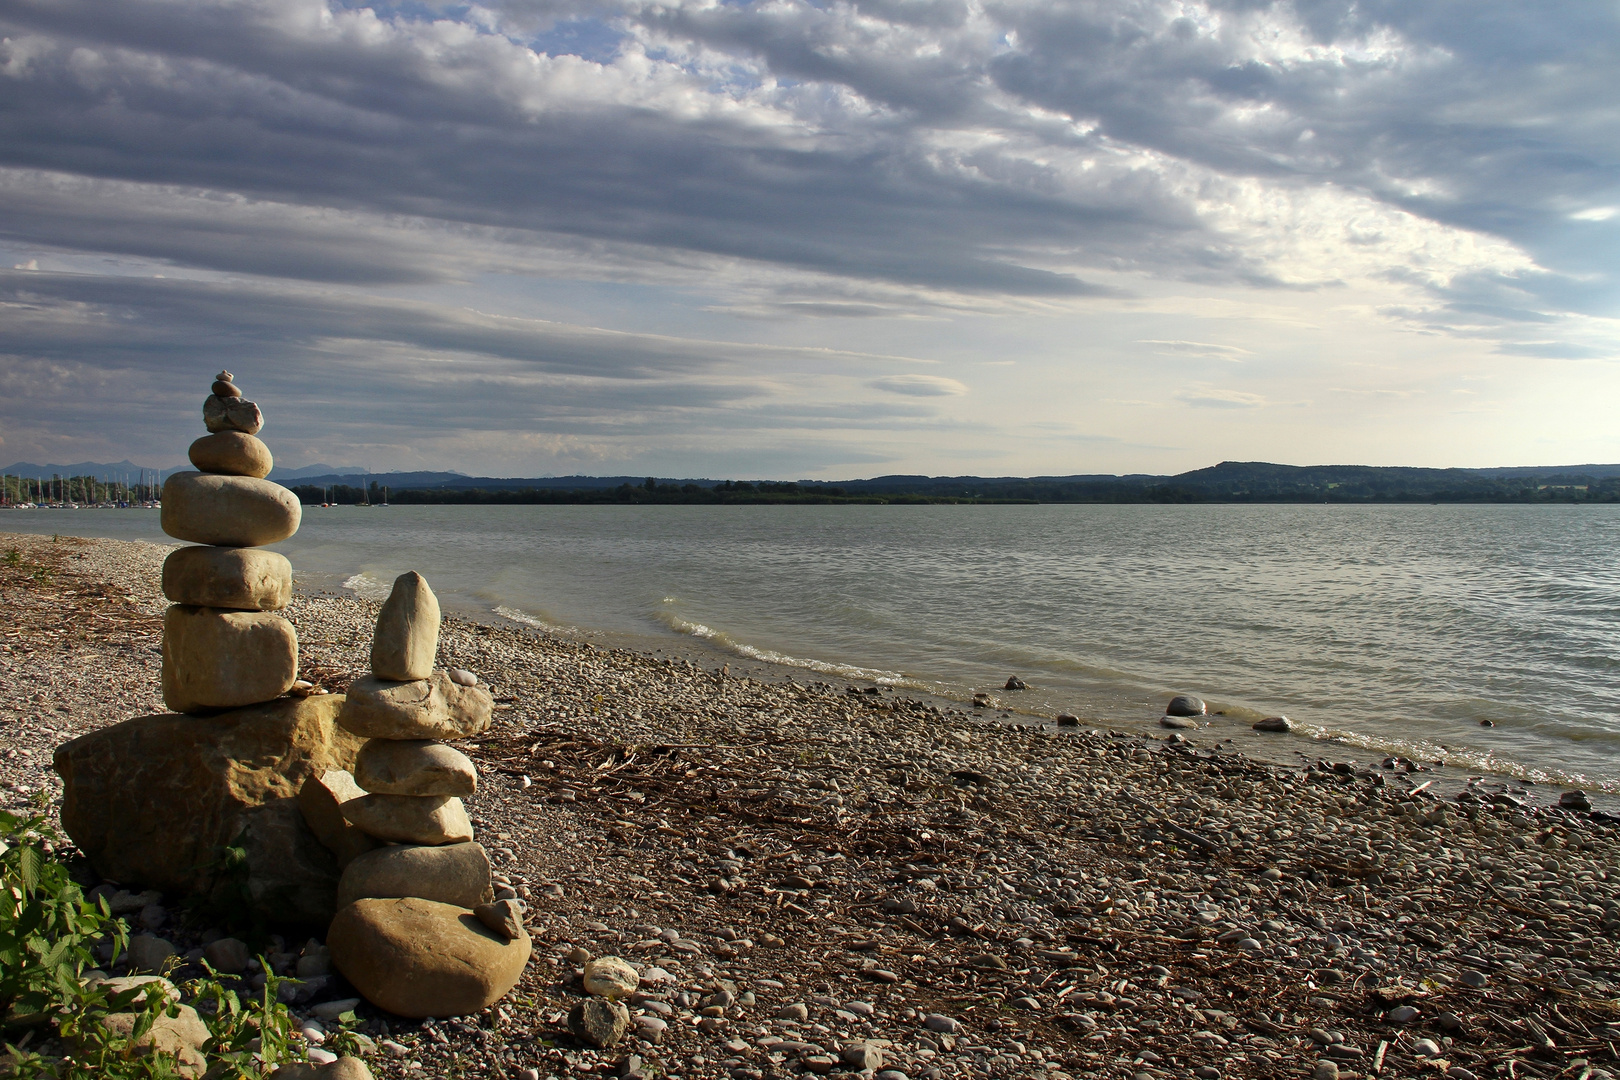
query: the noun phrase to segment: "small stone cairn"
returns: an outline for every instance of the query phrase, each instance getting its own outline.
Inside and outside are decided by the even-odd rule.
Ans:
[[[188,456],[199,471],[173,474],[164,485],[160,525],[168,535],[198,545],[179,548],[164,561],[162,587],[171,604],[164,616],[161,680],[164,703],[177,713],[209,714],[274,700],[292,689],[298,670],[297,635],[291,623],[275,613],[291,602],[291,563],[281,554],[256,549],[292,537],[301,523],[301,504],[291,491],[264,479],[274,464],[269,448],[255,436],[264,424],[258,405],[243,398],[229,371],[221,371],[204,403],[203,418],[209,434],[192,443]]]
[[[476,1013],[507,994],[520,978],[532,949],[516,899],[494,900],[490,860],[478,842],[461,798],[475,792],[478,777],[472,760],[444,742],[485,731],[493,716],[493,700],[470,672],[434,670],[441,614],[435,595],[419,573],[400,575],[379,614],[371,652],[371,675],[352,682],[336,723],[366,741],[358,752],[353,773],[331,771],[307,781],[299,799],[311,828],[345,863],[338,887],[337,913],[326,938],[334,965],[369,1001],[402,1017],[445,1017]]]

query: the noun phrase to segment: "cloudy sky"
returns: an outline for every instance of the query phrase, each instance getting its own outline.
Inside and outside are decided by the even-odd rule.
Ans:
[[[1620,460],[1620,6],[1581,0],[581,0],[346,5],[329,0],[0,0],[0,460],[182,462],[212,373],[227,366],[269,417],[264,434],[280,462],[519,475],[595,473],[831,479],[902,472],[994,475],[1180,471],[1227,460],[1476,466]]]

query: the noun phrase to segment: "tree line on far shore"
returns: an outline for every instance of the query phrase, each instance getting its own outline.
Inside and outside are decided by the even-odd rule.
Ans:
[[[807,487],[792,483],[753,483],[729,481],[711,487],[688,483],[677,485],[650,478],[643,484],[594,489],[513,488],[509,489],[445,488],[392,490],[375,482],[366,486],[332,485],[294,485],[291,489],[306,505],[451,504],[490,505],[538,504],[751,504],[801,503],[808,504],[914,504],[1035,503],[1036,499],[994,498],[908,493],[851,493],[837,487]]]
[[[669,483],[650,478],[643,483],[596,489],[446,487],[391,490],[382,484],[291,487],[305,504],[446,504],[475,505],[562,504],[1015,504],[1062,503],[1169,504],[1206,503],[1620,503],[1620,478],[1583,478],[1585,483],[1554,483],[1510,477],[1471,477],[1437,485],[1385,476],[1354,482],[1240,482],[1225,478],[1210,483],[1175,478],[1168,482],[1136,482],[1129,478],[1079,481],[1024,480],[980,481],[970,486],[921,478],[908,490],[905,485],[879,486],[873,481],[859,481],[846,486],[809,483],[727,481],[713,486]]]

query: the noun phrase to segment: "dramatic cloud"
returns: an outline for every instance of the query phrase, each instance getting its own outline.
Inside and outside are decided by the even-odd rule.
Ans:
[[[1620,391],[1620,113],[1612,108],[1620,12],[1584,2],[1329,0],[555,0],[349,5],[329,0],[0,0],[0,266],[0,362],[17,391],[0,403],[7,453],[39,458],[74,448],[167,455],[147,425],[194,407],[200,370],[230,362],[288,403],[309,454],[352,452],[479,471],[567,471],[582,461],[632,471],[820,475],[852,465],[960,472],[960,455],[999,456],[1001,470],[1054,473],[1201,466],[1211,455],[1464,464],[1504,453],[1501,437],[1460,420],[1417,425],[1424,396],[1482,383],[1485,408],[1523,409],[1510,455],[1620,458],[1620,441],[1571,424],[1554,403]],[[1239,444],[1142,437],[1209,408],[1245,411]],[[91,436],[52,403],[71,384],[120,404]]]

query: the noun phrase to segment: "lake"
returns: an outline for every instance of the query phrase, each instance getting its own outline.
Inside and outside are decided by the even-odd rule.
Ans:
[[[1152,726],[1172,693],[1194,693],[1228,715],[1209,734],[1312,753],[1308,740],[1250,735],[1253,719],[1285,713],[1311,734],[1361,747],[1363,760],[1395,754],[1595,790],[1620,791],[1620,508],[1607,506],[1095,505],[985,506],[477,506],[307,507],[300,534],[282,545],[304,586],[382,595],[398,572],[422,571],[449,610],[589,633],[613,643],[789,665],[809,678],[877,682],[963,701],[981,689],[1022,712],[1073,712],[1096,724]],[[0,511],[0,530],[164,540],[151,510]],[[1031,689],[1007,694],[1001,684],[1016,673]]]

